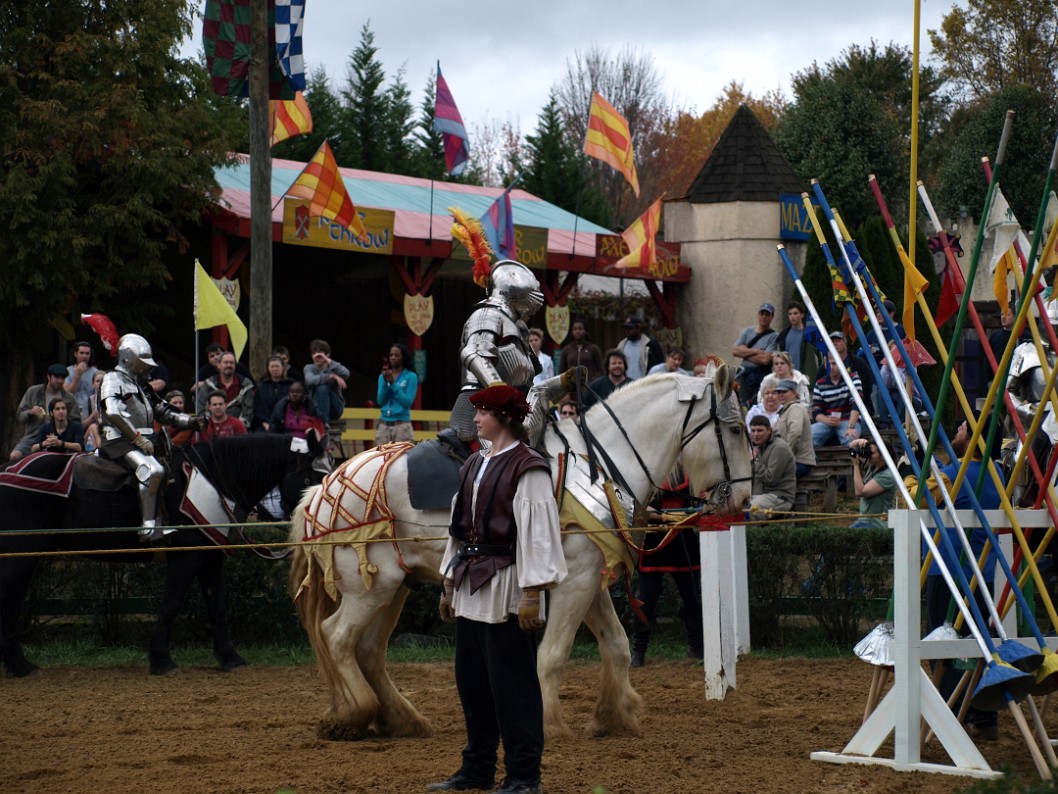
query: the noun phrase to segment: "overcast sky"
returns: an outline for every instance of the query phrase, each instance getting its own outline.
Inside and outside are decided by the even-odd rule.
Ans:
[[[369,21],[388,81],[403,65],[414,106],[419,107],[429,74],[438,60],[468,129],[486,125],[491,119],[514,124],[523,134],[535,131],[537,113],[547,103],[549,91],[564,76],[567,59],[595,45],[615,54],[630,44],[654,57],[666,91],[679,107],[706,110],[733,79],[757,96],[775,88],[790,97],[791,75],[816,61],[823,64],[852,44],[895,42],[912,46],[914,0],[726,0],[635,0],[584,0],[525,3],[469,1],[454,3],[399,0],[383,3],[363,3],[346,0],[306,0],[304,50],[309,67],[324,66],[335,88],[346,79],[348,57],[358,43],[362,26]],[[921,0],[921,44],[924,63],[931,54],[926,29],[937,29],[954,0]],[[201,22],[196,23],[194,41],[185,44],[188,55],[201,50]]]

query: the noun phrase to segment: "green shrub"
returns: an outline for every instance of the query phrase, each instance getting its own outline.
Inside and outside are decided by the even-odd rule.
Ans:
[[[861,638],[865,620],[876,616],[878,600],[888,599],[891,591],[892,533],[888,529],[866,530],[816,524],[806,525],[776,523],[749,527],[747,531],[751,632],[753,647],[783,647],[784,617],[805,612],[815,620],[831,643],[850,646]]]

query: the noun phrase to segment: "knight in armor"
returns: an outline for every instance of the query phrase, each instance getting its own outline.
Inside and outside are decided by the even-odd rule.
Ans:
[[[157,496],[165,475],[165,468],[154,455],[160,434],[155,432],[155,421],[181,429],[203,429],[207,421],[205,417],[181,413],[155,395],[153,391],[144,389],[149,374],[156,366],[149,343],[139,334],[125,334],[118,342],[116,369],[105,374],[99,388],[100,423],[102,431],[100,455],[120,463],[132,472],[137,482],[142,518],[141,538],[144,542],[158,540],[162,535],[156,527]]]
[[[1046,461],[1054,444],[1058,442],[1058,425],[1055,421],[1053,413],[1048,406],[1045,391],[1046,381],[1036,345],[1032,341],[1019,344],[1015,349],[1011,361],[1006,388],[1018,416],[1027,432],[1037,410],[1043,408],[1047,413],[1033,442],[1033,450],[1038,461]],[[1012,426],[1007,428],[1010,439],[1003,444],[1002,459],[1009,473],[1019,447]],[[1043,345],[1049,369],[1055,366],[1056,356],[1045,341]],[[1026,481],[1017,485],[1017,493],[1022,492],[1031,471],[1027,467],[1021,470]]]
[[[529,343],[526,320],[539,310],[544,300],[536,277],[527,266],[512,260],[502,260],[494,265],[489,276],[488,297],[479,303],[464,325],[460,343],[461,389],[452,411],[451,426],[461,440],[468,442],[476,438],[473,407],[468,395],[481,389],[500,384],[507,384],[526,394],[530,411],[524,422],[531,446],[537,446],[546,423],[546,413],[550,403],[575,390],[578,376],[583,383],[585,368],[577,367],[534,386],[533,379],[540,371],[540,364]]]

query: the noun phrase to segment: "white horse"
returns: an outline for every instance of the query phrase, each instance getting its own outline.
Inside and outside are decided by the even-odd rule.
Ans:
[[[441,582],[440,565],[449,523],[448,510],[419,511],[410,507],[407,466],[397,444],[357,455],[306,495],[293,515],[291,541],[320,540],[331,544],[299,543],[293,554],[290,580],[301,619],[310,638],[332,701],[319,727],[321,737],[354,738],[366,735],[429,736],[430,724],[395,687],[386,669],[386,647],[409,591],[404,583]],[[711,380],[669,374],[649,377],[623,388],[584,414],[581,429],[569,418],[548,429],[545,440],[554,480],[571,484],[578,466],[584,470],[591,445],[606,476],[643,505],[681,457],[695,494],[709,491],[713,508],[725,513],[740,511],[749,496],[752,472],[747,439],[727,366],[721,366]],[[542,690],[546,734],[549,738],[570,734],[560,711],[559,684],[577,628],[584,621],[598,640],[602,664],[602,679],[591,729],[594,734],[638,734],[642,702],[627,678],[630,656],[627,639],[606,586],[633,563],[625,547],[606,556],[590,535],[575,529],[592,521],[588,510],[579,510],[580,522],[570,518],[575,501],[567,489],[559,496],[564,531],[563,545],[569,576],[549,594],[548,623],[538,652],[537,667]]]

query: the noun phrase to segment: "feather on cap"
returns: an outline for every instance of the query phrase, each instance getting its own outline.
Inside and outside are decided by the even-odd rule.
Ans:
[[[480,221],[467,215],[464,211],[456,207],[448,207],[455,220],[452,227],[452,235],[465,246],[473,262],[473,279],[476,284],[483,289],[487,287],[491,270],[490,261],[494,255]]]

